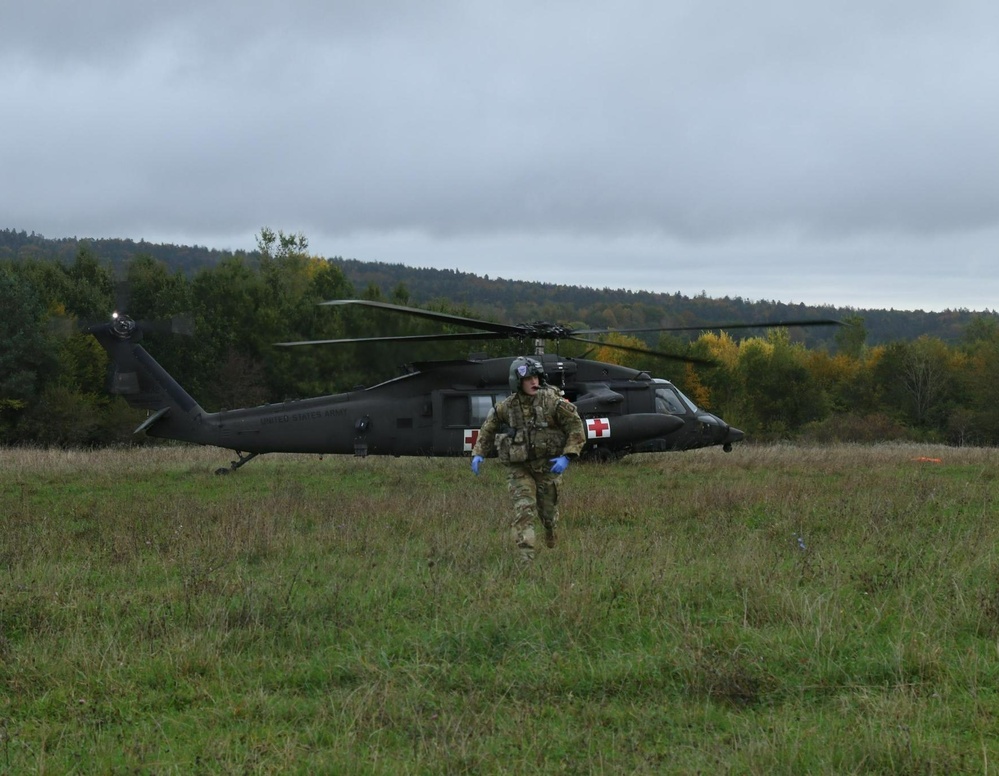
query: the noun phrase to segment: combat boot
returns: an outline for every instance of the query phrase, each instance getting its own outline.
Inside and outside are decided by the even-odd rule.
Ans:
[[[556,536],[554,528],[546,527],[545,532],[545,543],[546,547],[550,548],[554,548],[556,545]]]

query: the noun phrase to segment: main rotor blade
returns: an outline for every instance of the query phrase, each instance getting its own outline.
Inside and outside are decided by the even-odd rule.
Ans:
[[[673,360],[696,364],[709,365],[716,365],[717,362],[710,359],[664,352],[650,349],[605,342],[574,336],[567,338],[573,341],[596,345],[601,347],[605,347],[643,355],[650,355]]]
[[[486,340],[507,339],[508,335],[500,333],[488,332],[468,332],[466,333],[449,333],[414,335],[401,335],[374,337],[352,338],[283,342],[273,343],[279,347],[289,347],[314,345],[385,342],[398,342],[407,341],[411,342],[424,341]]]
[[[398,313],[440,322],[483,329],[487,331],[500,333],[508,337],[520,337],[525,336],[523,327],[504,324],[461,316],[376,301],[350,299],[352,300],[333,300],[320,303],[325,306],[337,306],[356,305]]]
[[[783,328],[802,326],[838,326],[845,325],[840,321],[833,319],[818,319],[816,320],[795,320],[748,323],[702,324],[679,326],[626,328],[618,329],[581,329],[572,331],[573,335],[581,334],[638,333],[680,331],[709,331],[719,329]]]
[[[679,331],[707,331],[719,329],[744,329],[782,327],[843,325],[840,321],[829,319],[775,321],[751,323],[707,324],[611,329],[607,328],[574,330],[561,325],[542,322],[513,325],[382,302],[367,300],[348,299],[322,302],[324,306],[341,306],[354,305],[407,315],[448,324],[479,328],[494,335],[427,335],[312,341],[297,343],[277,343],[283,346],[303,344],[333,344],[343,342],[368,342],[409,340],[416,341],[431,341],[439,339],[498,339],[502,338],[559,340],[578,338],[578,335],[620,334]],[[688,357],[648,350],[634,350],[636,352],[701,363],[714,363]],[[582,341],[607,347],[608,343],[581,339]],[[628,346],[615,346],[620,350],[629,350]]]

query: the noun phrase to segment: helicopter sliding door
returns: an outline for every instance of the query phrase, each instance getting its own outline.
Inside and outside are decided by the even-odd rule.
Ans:
[[[434,415],[437,421],[434,425],[434,450],[436,455],[460,455],[469,453],[477,438],[478,431],[494,405],[508,394],[504,392],[494,393],[449,390],[433,392]]]

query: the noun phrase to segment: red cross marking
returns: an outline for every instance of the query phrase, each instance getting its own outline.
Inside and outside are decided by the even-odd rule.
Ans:
[[[464,438],[464,450],[467,452],[473,449],[478,437],[479,431],[478,429],[473,429],[471,430],[466,430]]]
[[[608,420],[604,418],[592,418],[586,420],[587,426],[587,434],[588,438],[603,438],[607,432],[605,436],[610,437],[610,425]]]

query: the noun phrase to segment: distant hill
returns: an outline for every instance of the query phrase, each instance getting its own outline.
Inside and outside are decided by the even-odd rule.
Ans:
[[[476,317],[513,322],[551,320],[597,327],[625,328],[652,325],[705,325],[756,321],[861,316],[867,331],[867,344],[914,339],[925,334],[953,343],[972,319],[983,314],[999,317],[995,312],[977,313],[966,310],[936,312],[823,307],[768,301],[748,301],[738,297],[711,298],[702,294],[693,296],[605,288],[601,289],[495,278],[457,271],[327,257],[341,267],[359,295],[373,285],[387,298],[403,286],[410,304],[420,305],[440,300],[463,306]],[[52,260],[71,263],[81,247],[86,246],[104,261],[119,269],[135,256],[147,255],[190,277],[236,255],[251,263],[257,261],[255,252],[229,252],[197,246],[181,246],[123,239],[51,238],[6,228],[0,231],[0,260]],[[812,347],[833,337],[830,329],[811,329],[805,341]]]
[[[102,259],[116,268],[120,268],[136,255],[146,255],[162,262],[173,269],[192,275],[202,268],[214,266],[226,258],[247,254],[211,249],[199,246],[180,246],[122,239],[93,239],[77,237],[50,239],[36,233],[6,229],[0,231],[0,259],[34,259],[55,260],[67,263],[72,262],[81,246],[88,246]]]

